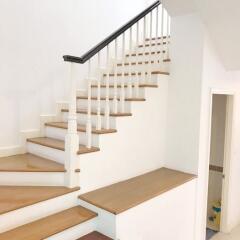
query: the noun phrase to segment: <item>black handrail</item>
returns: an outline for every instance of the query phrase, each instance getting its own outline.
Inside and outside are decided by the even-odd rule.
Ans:
[[[160,2],[162,1],[158,0],[149,7],[143,11],[131,20],[116,31],[104,40],[90,50],[86,53],[80,57],[71,56],[69,55],[65,55],[63,56],[64,60],[65,61],[83,64],[92,57],[100,51],[110,43],[114,40],[131,27],[141,19],[144,18],[144,17],[162,3]]]

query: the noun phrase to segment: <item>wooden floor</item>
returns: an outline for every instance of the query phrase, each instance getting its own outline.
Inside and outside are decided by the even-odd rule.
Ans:
[[[96,232],[93,232],[82,237],[77,240],[114,240],[100,233],[95,231]]]
[[[7,157],[0,158],[0,172],[51,172],[64,172],[65,170],[63,165],[47,159],[28,153],[24,154]]]
[[[41,137],[37,138],[27,139],[27,141],[33,143],[38,144],[43,146],[52,148],[57,149],[63,151],[65,150],[65,142],[60,140],[46,137]],[[96,147],[87,148],[87,147],[83,145],[79,145],[79,152],[78,150],[77,154],[84,154],[99,151],[100,149]]]
[[[3,214],[14,210],[34,204],[43,201],[57,197],[63,195],[76,191],[80,190],[79,189],[78,187],[74,188],[58,187],[37,187],[5,186],[0,186],[0,214]]]
[[[0,240],[38,240],[45,239],[58,233],[77,225],[87,221],[97,216],[97,214],[91,211],[79,206],[77,206],[47,217],[28,224],[22,226],[4,233],[0,234]]]
[[[78,198],[114,214],[118,214],[123,212],[142,203],[155,197],[166,192],[183,184],[195,178],[196,176],[177,171],[171,170],[166,168],[162,168],[157,170],[134,178],[99,189],[82,195]]]

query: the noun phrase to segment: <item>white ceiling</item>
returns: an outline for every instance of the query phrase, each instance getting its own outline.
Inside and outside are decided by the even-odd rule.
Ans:
[[[165,0],[165,4],[171,16],[183,15],[191,13],[196,11],[200,13],[200,15],[208,30],[211,38],[221,59],[227,70],[240,70],[240,0],[175,0]]]

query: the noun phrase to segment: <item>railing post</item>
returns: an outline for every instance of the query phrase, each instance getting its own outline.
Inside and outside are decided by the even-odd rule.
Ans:
[[[98,71],[97,75],[98,73],[97,80],[97,124],[96,128],[97,130],[101,130],[102,123],[101,122],[101,76],[102,78],[101,73],[101,69],[100,71],[101,63],[101,56],[99,51],[98,54]]]
[[[113,112],[116,113],[118,112],[118,106],[117,91],[117,77],[118,79],[117,72],[117,60],[118,54],[117,56],[118,50],[118,41],[119,40],[115,39],[115,55],[114,70],[114,90],[113,105],[113,110],[114,108]]]
[[[131,98],[132,96],[132,77],[133,79],[132,72],[132,62],[130,57],[129,66],[129,72],[128,85],[127,83],[128,87],[128,98]],[[132,28],[131,26],[129,33],[129,54],[132,55]]]
[[[124,70],[125,62],[125,31],[122,36],[122,67],[123,65],[122,69],[121,84],[120,104],[120,109],[121,113],[124,113],[125,109],[125,74]],[[131,56],[129,53],[129,61],[131,61]]]
[[[91,118],[92,110],[92,95],[91,78],[91,58],[88,62],[88,91],[87,108],[87,123],[86,127],[87,139],[87,148],[91,148],[92,146],[92,122]]]
[[[69,103],[68,125],[67,135],[66,133],[65,140],[65,166],[66,170],[65,179],[65,185],[69,187],[73,187],[79,185],[76,181],[76,176],[75,172],[76,166],[77,152],[79,148],[79,138],[77,130],[77,124],[76,103],[76,79],[74,75],[74,70],[75,64],[70,62],[69,67],[70,84]]]
[[[109,45],[107,45],[107,68],[106,85],[106,92],[105,109],[105,128],[108,129],[110,128],[110,118],[109,120],[110,114],[110,110],[109,93],[109,87],[110,75],[109,66],[110,68],[109,64],[110,56]]]

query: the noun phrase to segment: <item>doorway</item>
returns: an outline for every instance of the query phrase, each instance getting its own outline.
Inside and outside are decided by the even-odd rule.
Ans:
[[[211,134],[210,149],[209,170],[208,193],[207,220],[207,233],[206,240],[210,239],[217,233],[224,230],[226,222],[227,215],[227,211],[228,181],[228,176],[230,161],[231,137],[232,123],[233,115],[233,95],[221,94],[212,94],[212,101]]]

